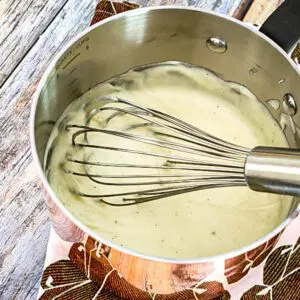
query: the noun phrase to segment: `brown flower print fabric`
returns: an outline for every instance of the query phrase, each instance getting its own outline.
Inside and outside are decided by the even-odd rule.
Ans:
[[[46,268],[42,277],[40,300],[47,300],[55,299],[60,300],[82,299],[113,300],[125,299],[132,300],[191,300],[227,300],[231,299],[254,300],[258,299],[267,300],[279,300],[300,299],[300,241],[299,232],[294,231],[300,229],[300,216],[284,231],[280,239],[286,240],[290,238],[296,242],[274,247],[275,238],[264,245],[263,249],[254,254],[253,250],[246,255],[247,261],[251,263],[250,268],[243,264],[245,270],[258,268],[258,262],[264,266],[261,270],[257,270],[254,278],[257,284],[250,284],[245,272],[240,272],[245,278],[240,280],[238,284],[230,282],[230,277],[226,277],[226,270],[224,276],[227,280],[226,286],[219,281],[206,281],[181,292],[166,295],[158,294],[154,295],[136,288],[127,282],[111,265],[107,258],[110,250],[107,246],[102,245],[90,237],[83,243],[70,244],[68,252],[68,258],[55,261]],[[244,260],[238,259],[232,267],[239,266],[237,270],[243,270],[238,263]],[[261,261],[266,252],[268,253],[266,261]],[[56,234],[54,239],[58,239],[58,245],[62,241]],[[54,252],[53,247],[48,247]],[[298,234],[298,240],[295,239]]]
[[[58,299],[61,300],[82,299],[109,300],[119,300],[124,298],[118,297],[105,290],[101,290],[101,284],[97,284],[97,283],[93,281],[88,279],[85,273],[81,272],[71,260],[61,260],[49,266],[44,272],[41,282],[41,286],[45,291],[40,298],[42,300]],[[101,294],[97,292],[101,291]]]
[[[253,286],[252,288],[245,292],[241,299],[243,300],[258,299],[264,300],[281,299],[300,299],[300,237],[295,245],[285,245],[278,248],[270,254],[265,264],[263,272],[263,284]]]
[[[195,293],[201,291],[197,299],[202,300],[208,299],[209,300],[225,300],[230,299],[229,291],[225,291],[223,286],[220,282],[212,281],[205,282],[194,288],[173,294],[165,295],[152,295],[133,286],[120,276],[116,270],[111,265],[107,258],[110,249],[104,245],[99,248],[99,242],[89,237],[85,243],[76,243],[72,245],[69,254],[69,260],[64,259],[53,263],[46,268],[42,277],[41,284],[43,290],[45,291],[40,298],[40,300],[61,299],[67,300],[72,299],[104,299],[113,299],[148,300],[152,299],[159,300],[186,300],[195,299]]]
[[[140,6],[139,5],[125,1],[123,2],[122,2],[101,1],[97,4],[94,16],[92,20],[91,25],[92,25],[102,20],[119,13],[138,8]]]
[[[255,268],[263,262],[270,253],[275,246],[280,237],[281,233],[271,239],[266,243],[255,249],[237,257],[232,258],[225,261],[225,275],[229,284],[235,283],[240,280],[247,275],[251,268]]]

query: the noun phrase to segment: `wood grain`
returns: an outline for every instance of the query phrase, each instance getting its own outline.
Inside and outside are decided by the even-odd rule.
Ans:
[[[49,227],[46,210],[31,156],[29,143],[28,124],[32,96],[43,72],[55,54],[73,37],[89,25],[97,0],[25,0],[21,1],[11,0],[0,0],[0,81],[2,85],[0,89],[0,234],[0,299],[34,299],[38,289],[47,243]],[[236,10],[240,0],[138,0],[141,5],[160,5],[170,4],[196,6],[225,13]]]
[[[1,201],[0,208],[0,247],[1,251],[0,264],[1,269],[0,286],[0,299],[34,299],[38,289],[47,242],[49,227],[46,210],[41,193],[36,174],[32,161],[29,144],[28,125],[31,99],[37,83],[43,72],[55,53],[74,36],[88,26],[97,0],[70,0],[63,8],[31,48],[6,81],[0,90],[0,126],[1,130],[0,153],[0,197]]]
[[[232,10],[233,12],[231,13],[233,17],[238,19],[242,21],[248,11],[250,7],[254,1],[255,0],[241,0],[237,7],[233,10]]]
[[[263,0],[258,0],[254,1],[247,13],[244,19],[245,22],[247,22],[259,25],[263,24],[263,23],[275,10],[284,0],[267,0],[269,1]]]
[[[48,26],[63,7],[66,4],[67,0],[51,0],[47,1],[39,0],[35,1],[29,0],[17,1],[12,1],[5,7],[6,13],[3,19],[3,25],[1,26],[0,37],[0,49],[2,50],[0,53],[0,88],[31,47],[38,39],[39,37]]]

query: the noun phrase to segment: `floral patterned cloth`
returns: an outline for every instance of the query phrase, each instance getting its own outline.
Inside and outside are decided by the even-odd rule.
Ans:
[[[163,295],[154,295],[140,290],[127,283],[109,263],[105,255],[105,248],[101,250],[101,263],[96,259],[98,246],[98,242],[89,237],[84,243],[72,243],[66,242],[59,238],[53,230],[51,231],[45,265],[45,269],[41,281],[41,287],[39,295],[39,300],[75,300],[79,299],[88,300],[119,300],[123,299],[160,300],[225,300],[229,299],[256,300],[295,300],[300,299],[300,215],[283,231],[275,247],[276,238],[264,246],[264,250],[257,255],[248,253],[246,263],[240,264],[235,260],[235,265],[225,265],[227,282],[210,281],[199,283],[194,287],[175,294]],[[231,277],[230,272],[235,268],[240,268],[239,277]],[[118,285],[118,295],[115,295],[112,285]],[[129,294],[130,298],[125,298],[121,295]]]
[[[138,289],[127,282],[113,267],[107,259],[106,253],[107,249],[89,236],[83,243],[71,243],[63,241],[52,229],[50,236],[45,264],[45,269],[41,281],[41,287],[37,298],[44,300],[56,299],[61,300],[119,300],[123,299],[138,300],[193,300],[220,300],[235,299],[250,300],[254,299],[265,300],[300,300],[300,214],[281,234],[275,237],[257,249],[239,257],[239,259],[227,260],[225,267],[225,281],[205,281],[196,283],[193,287],[178,293],[165,295],[159,294],[155,295]],[[102,1],[97,5],[94,17],[91,24],[95,24],[101,20],[118,13],[138,8],[137,4],[126,2],[118,2]],[[117,291],[112,287],[117,287]]]

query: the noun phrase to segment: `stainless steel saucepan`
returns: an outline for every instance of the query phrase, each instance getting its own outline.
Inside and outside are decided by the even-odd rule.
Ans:
[[[43,165],[46,144],[54,124],[67,106],[76,98],[97,84],[134,67],[152,63],[167,61],[181,61],[207,68],[222,76],[226,80],[236,82],[249,88],[266,106],[275,119],[281,124],[290,146],[294,148],[300,148],[300,113],[296,110],[300,102],[300,78],[296,63],[288,56],[300,37],[300,0],[286,0],[260,29],[246,25],[239,21],[228,17],[195,9],[172,7],[156,7],[139,9],[118,15],[103,21],[88,29],[74,39],[61,51],[48,68],[39,85],[33,105],[31,120],[31,137],[33,156],[46,194],[46,198],[55,230],[66,241],[86,241],[87,236],[98,242],[99,251],[128,283],[141,290],[162,294],[175,293],[195,286],[200,282],[219,280],[234,282],[243,277],[246,260],[263,257],[276,242],[281,232],[299,212],[299,199],[295,198],[287,218],[275,229],[259,240],[241,249],[220,256],[187,260],[176,260],[142,255],[131,250],[118,246],[94,233],[71,214],[54,194],[44,174]],[[118,292],[130,298],[117,283],[111,282],[112,287]]]

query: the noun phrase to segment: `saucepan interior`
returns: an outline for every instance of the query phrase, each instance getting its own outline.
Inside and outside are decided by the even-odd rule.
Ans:
[[[38,159],[39,169],[42,170],[46,145],[54,124],[67,106],[75,99],[97,84],[137,66],[167,61],[180,61],[206,68],[214,72],[224,79],[244,85],[252,91],[266,106],[275,119],[279,122],[285,122],[284,133],[291,147],[300,147],[300,141],[298,137],[300,122],[300,114],[290,114],[283,102],[284,96],[290,93],[298,104],[300,100],[300,76],[286,54],[274,43],[265,37],[256,30],[227,17],[217,15],[193,9],[164,7],[141,9],[116,16],[97,25],[86,31],[68,45],[58,56],[48,69],[39,86],[37,97],[33,110],[33,122],[32,126],[34,150]],[[208,38],[221,38],[225,43],[225,51],[212,51],[207,45]],[[299,200],[294,198],[289,217],[297,210]],[[276,106],[268,105],[275,102]]]

